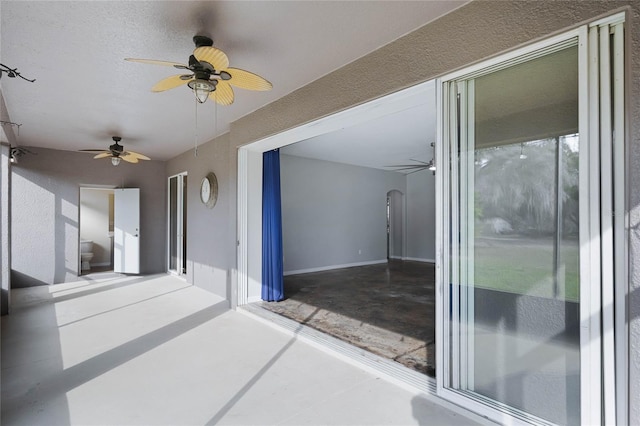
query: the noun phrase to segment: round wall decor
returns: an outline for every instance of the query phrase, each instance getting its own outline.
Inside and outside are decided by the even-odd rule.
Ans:
[[[212,171],[203,178],[201,182],[200,193],[200,198],[202,202],[210,209],[214,207],[217,201],[218,193],[218,184],[216,175]]]

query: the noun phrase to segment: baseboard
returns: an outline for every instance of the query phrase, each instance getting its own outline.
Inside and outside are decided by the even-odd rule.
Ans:
[[[325,266],[313,268],[285,271],[283,275],[285,276],[289,275],[293,275],[306,273],[317,272],[339,269],[352,267],[363,266],[378,264],[387,263],[387,259],[382,259],[384,260],[379,260],[360,262],[346,264]]]
[[[410,257],[404,257],[403,260],[413,261],[427,263],[431,263],[435,264],[435,259],[418,258]]]
[[[93,266],[100,266],[100,267],[105,266],[109,266],[112,264],[109,262],[100,262],[98,263],[94,262],[90,262],[90,265]]]

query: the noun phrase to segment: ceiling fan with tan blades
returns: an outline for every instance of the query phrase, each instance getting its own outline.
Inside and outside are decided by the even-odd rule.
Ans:
[[[150,158],[142,154],[131,151],[125,151],[123,145],[118,144],[122,138],[118,136],[113,136],[112,138],[115,143],[109,146],[109,150],[103,150],[89,149],[81,150],[82,152],[97,153],[93,158],[95,159],[110,158],[113,165],[115,166],[119,165],[121,160],[131,163],[137,163],[141,160],[150,160]]]
[[[152,92],[161,92],[184,85],[192,89],[199,103],[204,103],[209,98],[222,105],[231,105],[234,100],[234,92],[232,86],[249,90],[264,91],[272,89],[272,84],[261,76],[238,68],[229,67],[229,61],[226,54],[213,46],[213,40],[207,36],[197,35],[193,37],[196,48],[189,57],[188,64],[149,59],[124,58],[128,61],[167,66],[189,71],[190,73],[170,76],[156,83],[152,88]]]

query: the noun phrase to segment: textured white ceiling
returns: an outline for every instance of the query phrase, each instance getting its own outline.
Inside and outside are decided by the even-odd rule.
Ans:
[[[6,106],[2,116],[22,125],[18,138],[13,144],[69,150],[107,147],[113,134],[122,136],[125,147],[149,155],[154,159],[169,159],[194,145],[196,111],[194,97],[185,86],[161,93],[152,93],[149,88],[159,80],[176,73],[172,68],[127,62],[124,57],[149,58],[185,63],[193,49],[192,37],[197,33],[212,36],[215,45],[229,55],[231,65],[258,73],[272,82],[275,88],[269,92],[253,92],[237,89],[235,103],[226,108],[209,101],[198,109],[198,140],[204,142],[227,131],[231,122],[364,55],[462,5],[466,1],[256,1],[163,2],[151,1],[82,1],[2,1],[0,5],[1,63],[18,69],[25,77],[38,79],[34,84],[3,76],[0,85]]]
[[[406,98],[402,103],[406,105],[396,109],[381,117],[373,119],[366,119],[367,112],[362,112],[358,123],[338,130],[289,145],[280,150],[284,154],[392,171],[400,171],[402,165],[420,165],[419,161],[427,162],[433,158],[433,149],[430,144],[435,141],[436,127],[436,105],[435,85],[433,81],[422,85],[422,90]],[[385,102],[387,98],[382,98],[380,102]],[[402,173],[408,173],[412,170],[406,170]]]

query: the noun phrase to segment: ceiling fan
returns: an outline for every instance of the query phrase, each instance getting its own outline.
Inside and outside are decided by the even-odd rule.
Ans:
[[[413,161],[417,164],[412,164],[390,165],[385,167],[393,168],[393,171],[408,172],[405,174],[410,174],[427,169],[433,172],[434,176],[436,171],[435,156],[435,143],[430,143],[433,151],[433,156],[431,160],[427,162],[422,161],[414,159],[410,159],[410,161]]]
[[[250,90],[264,91],[272,89],[272,84],[261,76],[238,68],[229,67],[229,61],[226,54],[213,46],[213,40],[207,36],[197,35],[193,37],[196,48],[189,57],[188,64],[149,59],[124,58],[128,61],[167,66],[189,71],[189,74],[174,75],[161,80],[152,87],[152,92],[160,92],[175,88],[186,84],[194,93],[198,102],[203,103],[209,98],[222,105],[231,105],[234,100],[234,94],[232,86]]]
[[[98,154],[93,157],[94,159],[111,158],[111,163],[115,166],[119,165],[121,160],[131,163],[137,163],[141,160],[150,160],[150,158],[142,154],[131,151],[125,151],[123,146],[119,144],[122,138],[118,136],[113,136],[112,138],[115,143],[109,146],[109,150],[100,150],[90,149],[80,150],[83,152],[98,152]]]

